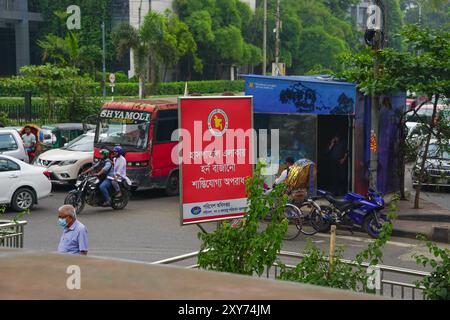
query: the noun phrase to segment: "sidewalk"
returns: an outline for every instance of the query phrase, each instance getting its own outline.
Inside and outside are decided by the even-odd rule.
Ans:
[[[399,237],[416,238],[417,234],[422,234],[426,235],[428,239],[439,242],[450,243],[450,211],[448,209],[426,200],[421,197],[420,202],[420,209],[414,209],[414,194],[410,194],[409,200],[399,201],[398,206],[398,216],[394,223],[393,235]]]

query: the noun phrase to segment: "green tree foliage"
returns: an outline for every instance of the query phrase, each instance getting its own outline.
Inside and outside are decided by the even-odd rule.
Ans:
[[[179,14],[180,19],[187,24],[193,35],[198,48],[198,55],[204,67],[201,73],[197,70],[197,77],[202,78],[219,78],[232,65],[241,66],[245,65],[252,66],[261,63],[261,51],[259,45],[253,45],[246,36],[246,29],[253,25],[253,14],[247,4],[245,4],[238,0],[174,0],[174,6],[175,12]],[[191,74],[196,64],[191,64],[188,70],[184,70],[185,76]]]
[[[415,203],[415,208],[419,208],[419,199],[422,181],[424,176],[429,145],[433,135],[440,134],[436,129],[438,122],[433,120],[438,118],[437,105],[441,99],[446,100],[450,97],[450,33],[445,31],[435,29],[421,28],[415,25],[407,25],[401,34],[404,40],[404,44],[409,51],[405,52],[390,48],[375,52],[368,50],[358,54],[345,56],[345,71],[340,75],[358,84],[359,89],[367,95],[378,95],[387,93],[406,92],[413,92],[420,96],[428,96],[428,103],[433,103],[433,114],[428,123],[424,122],[427,130],[423,154],[418,175],[419,184],[416,190]],[[380,71],[375,79],[373,67],[376,58],[380,64]],[[442,146],[446,150],[447,146]],[[436,137],[441,141],[440,137]]]
[[[79,69],[71,67],[61,67],[49,64],[38,66],[31,65],[22,67],[19,75],[7,80],[1,83],[6,86],[28,88],[36,87],[39,91],[44,93],[47,106],[47,114],[42,116],[48,119],[53,119],[55,114],[59,114],[63,119],[75,121],[84,114],[84,108],[91,106],[89,98],[93,95],[90,91],[94,86],[92,79],[86,75],[82,76],[79,75]],[[65,100],[64,110],[56,110],[56,105],[55,103],[57,98],[61,98]]]
[[[198,257],[198,263],[201,268],[214,271],[227,272],[249,275],[256,274],[260,277],[263,273],[265,268],[270,268],[276,260],[282,245],[283,237],[287,230],[287,221],[284,217],[284,206],[287,200],[286,196],[283,196],[283,184],[276,186],[273,191],[266,196],[264,194],[264,178],[261,174],[263,164],[258,164],[254,176],[246,181],[247,188],[248,206],[245,217],[235,227],[226,221],[213,233],[200,233],[198,237],[202,240],[201,251]],[[270,212],[272,220],[264,231],[259,228],[260,219],[264,219]]]
[[[387,46],[393,48],[400,50],[403,49],[402,45],[402,41],[399,35],[401,31],[404,24],[403,19],[403,14],[400,7],[400,0],[385,0],[383,3],[385,4],[386,26],[385,24],[387,35]]]
[[[39,32],[38,39],[43,39],[46,34],[51,34],[65,39],[67,28],[65,23],[66,11],[68,6],[72,5],[76,5],[80,6],[81,12],[81,28],[79,36],[80,46],[93,46],[102,47],[102,33],[101,24],[105,21],[106,33],[106,37],[107,61],[109,66],[113,63],[115,54],[111,39],[112,19],[111,20],[112,6],[112,0],[60,0],[56,1],[48,0],[30,0],[32,7],[43,15],[45,22],[39,25]],[[56,11],[59,15],[54,15]]]
[[[113,31],[112,37],[116,50],[117,59],[123,58],[131,49],[133,53],[135,73],[139,80],[139,97],[143,98],[145,94],[144,90],[146,77],[148,68],[148,49],[147,45],[143,40],[139,31],[127,23],[122,23]]]
[[[42,49],[42,58],[43,62],[50,62],[63,67],[67,66],[79,68],[83,71],[95,75],[95,71],[99,64],[102,54],[100,48],[94,45],[80,45],[80,36],[77,32],[68,31],[64,39],[53,34],[47,34],[44,39],[37,42],[39,47]]]
[[[450,0],[401,0],[401,8],[404,13],[406,23],[413,24],[419,23],[419,8],[418,3],[422,4],[421,21],[421,26],[428,27],[438,29],[444,29],[448,31],[450,28]]]
[[[424,288],[425,297],[430,300],[450,300],[450,250],[446,248],[442,249],[435,244],[429,241],[428,242],[424,236],[419,236],[419,240],[425,241],[429,252],[434,257],[429,257],[422,255],[415,254],[416,263],[425,267],[429,265],[432,269],[430,276],[425,276],[422,280],[417,282],[417,287],[423,286]]]
[[[361,46],[362,33],[358,32],[355,24],[348,15],[349,7],[358,1],[350,0],[321,0],[317,1],[305,0],[281,0],[281,13],[282,27],[280,35],[281,39],[281,61],[287,64],[289,74],[303,74],[318,64],[334,70],[340,70],[340,64],[337,58],[342,53],[358,50]],[[263,12],[262,1],[260,1],[255,13],[254,20],[245,33],[245,37],[253,44],[261,47],[263,35]],[[276,8],[276,1],[268,1],[268,46],[267,51],[269,68],[271,61],[275,61],[275,34],[271,31],[275,28]],[[316,57],[313,53],[317,51],[321,52]],[[309,60],[310,56],[314,56],[314,61]],[[308,58],[304,58],[304,54],[308,54]],[[328,54],[324,52],[330,50]]]

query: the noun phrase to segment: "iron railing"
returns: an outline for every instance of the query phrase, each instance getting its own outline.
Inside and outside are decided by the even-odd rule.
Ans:
[[[428,272],[384,265],[378,265],[374,268],[379,270],[379,287],[375,290],[377,295],[394,298],[415,300],[420,299],[425,299],[423,292],[424,287],[417,287],[415,282],[431,274]],[[184,262],[190,259],[197,258],[200,251],[196,251],[190,253],[154,262],[151,264],[162,264],[166,265],[180,262]],[[282,258],[298,260],[305,257],[305,254],[291,252],[285,251],[281,251],[278,256]],[[266,278],[276,278],[278,275],[280,266],[275,262],[271,268],[266,270]],[[192,269],[199,268],[199,264],[192,264],[188,265],[183,265],[183,267]],[[346,260],[342,260],[342,262],[352,265],[356,265],[356,261]],[[284,264],[288,268],[295,268],[295,264]],[[363,263],[362,265],[367,268],[369,267],[369,263]]]
[[[24,240],[24,226],[28,223],[25,221],[17,221],[17,222],[6,220],[0,220],[0,247],[17,248],[23,248]]]

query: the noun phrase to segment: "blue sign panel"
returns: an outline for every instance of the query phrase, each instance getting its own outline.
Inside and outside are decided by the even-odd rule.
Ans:
[[[252,76],[245,76],[246,80],[245,87],[245,95],[253,95],[254,112],[267,113],[285,113],[296,114],[300,113],[330,115],[346,115],[355,113],[356,95],[357,91],[355,85],[351,83],[323,80],[319,80],[318,77],[274,77]]]

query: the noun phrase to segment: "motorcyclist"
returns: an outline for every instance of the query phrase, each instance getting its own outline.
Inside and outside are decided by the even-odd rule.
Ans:
[[[121,146],[117,146],[113,148],[114,166],[114,173],[111,182],[114,189],[117,197],[121,197],[122,196],[119,183],[125,180],[129,183],[129,181],[126,175],[126,160],[124,156],[125,153]]]
[[[94,175],[100,178],[102,181],[99,188],[102,193],[104,200],[103,206],[109,206],[111,203],[109,192],[109,188],[111,184],[111,180],[108,177],[112,178],[114,174],[113,164],[109,157],[111,152],[103,148],[100,152],[100,160],[94,165],[82,173],[85,174],[95,171]]]

